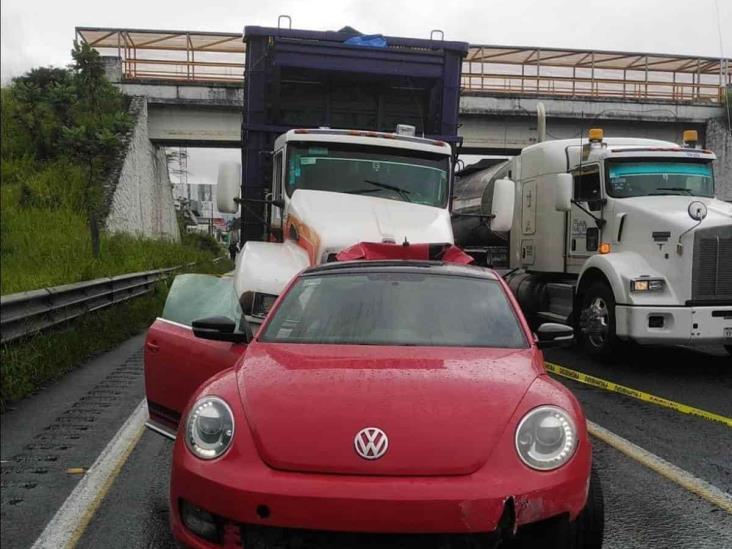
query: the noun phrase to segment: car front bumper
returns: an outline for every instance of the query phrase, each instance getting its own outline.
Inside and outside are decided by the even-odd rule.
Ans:
[[[616,305],[616,334],[622,339],[629,339],[641,344],[713,345],[717,344],[732,345],[732,305],[686,307],[648,306],[636,306]],[[657,319],[662,319],[662,326],[656,326],[661,321]]]
[[[507,456],[494,455],[488,464],[472,475],[448,477],[388,477],[298,473],[273,470],[260,462],[243,463],[231,452],[215,462],[204,462],[192,456],[179,439],[176,444],[171,482],[171,525],[175,538],[187,546],[201,548],[241,547],[241,534],[246,525],[339,532],[390,533],[487,533],[496,531],[509,514],[512,528],[563,515],[573,520],[585,505],[588,487],[591,457],[589,442],[584,441],[568,464],[556,471],[538,472],[530,470],[514,458],[511,464],[506,463]],[[181,521],[180,504],[182,499],[216,516],[222,531],[220,543],[207,542],[192,533]]]

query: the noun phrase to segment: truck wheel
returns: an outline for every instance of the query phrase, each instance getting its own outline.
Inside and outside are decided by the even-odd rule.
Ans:
[[[572,549],[600,549],[602,545],[604,529],[604,501],[601,482],[599,475],[593,466],[591,471],[589,491],[586,505],[578,517],[570,526],[570,543],[567,545]]]
[[[621,342],[616,336],[615,313],[615,299],[612,291],[606,283],[598,281],[593,283],[582,295],[579,319],[579,336],[586,351],[592,356],[600,358],[608,358],[621,349]]]

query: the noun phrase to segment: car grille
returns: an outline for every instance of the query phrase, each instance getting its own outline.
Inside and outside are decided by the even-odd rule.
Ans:
[[[732,304],[732,225],[697,230],[695,234],[692,279],[692,301],[697,304],[707,303],[714,304],[727,303]]]
[[[475,534],[385,534],[334,532],[248,525],[244,525],[241,534],[244,547],[275,547],[285,549],[440,549],[447,547],[466,549],[490,549],[495,547],[497,536],[491,533]]]

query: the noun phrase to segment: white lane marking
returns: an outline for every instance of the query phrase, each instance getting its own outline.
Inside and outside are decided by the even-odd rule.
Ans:
[[[587,424],[589,433],[604,442],[659,474],[713,504],[732,514],[732,494],[723,491],[705,480],[701,479],[656,455],[644,449],[606,429],[588,420]]]
[[[147,412],[145,400],[140,403],[107,445],[68,497],[33,545],[31,549],[67,549],[75,546],[113,482],[143,433]]]

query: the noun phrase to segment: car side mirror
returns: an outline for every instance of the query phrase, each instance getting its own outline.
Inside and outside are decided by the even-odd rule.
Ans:
[[[571,210],[573,193],[573,177],[569,174],[558,174],[555,184],[555,210],[562,212],[566,212]]]
[[[574,337],[574,332],[573,328],[567,325],[556,323],[545,323],[540,325],[536,333],[538,338],[537,346],[541,349],[556,347],[564,347],[569,346],[573,343]]]
[[[192,321],[192,328],[195,336],[204,339],[220,341],[226,341],[234,343],[248,343],[251,339],[251,334],[248,330],[244,332],[235,332],[236,326],[234,321],[227,317],[223,316],[215,316]]]
[[[515,194],[515,184],[511,179],[503,178],[495,181],[494,186],[490,212],[491,218],[490,227],[492,231],[499,232],[509,232],[512,226],[514,214]]]

